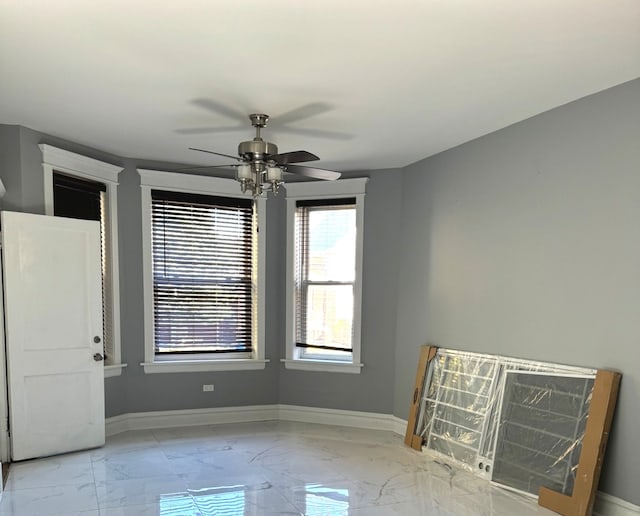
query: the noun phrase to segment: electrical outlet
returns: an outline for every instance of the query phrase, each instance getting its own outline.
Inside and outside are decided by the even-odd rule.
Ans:
[[[214,390],[214,385],[212,384],[204,384],[202,387],[203,392],[213,392]]]

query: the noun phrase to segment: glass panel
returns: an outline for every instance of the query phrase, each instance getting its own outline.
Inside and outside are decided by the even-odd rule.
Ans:
[[[177,194],[174,200],[171,192],[152,191],[152,252],[154,287],[154,316],[156,353],[247,352],[251,350],[253,341],[254,285],[254,219],[251,205],[237,206],[223,198]]]
[[[355,280],[356,221],[355,208],[338,207],[330,209],[325,208],[317,209],[308,208],[308,218],[307,279],[312,282],[334,281],[339,282],[351,282]]]
[[[493,481],[535,494],[544,486],[568,495],[572,493],[594,380],[589,378],[555,376],[551,374],[534,374],[510,371],[506,376],[494,466]]]
[[[491,405],[491,395],[497,369],[497,359],[479,356],[450,354],[443,350],[439,350],[434,365],[432,378],[426,394],[427,421],[431,420],[420,432],[425,438],[427,447],[457,460],[472,468],[483,442],[482,437],[485,430],[487,412]]]
[[[306,340],[304,344],[335,347],[347,349],[351,349],[352,337],[353,303],[353,285],[309,285],[307,289],[306,312]]]

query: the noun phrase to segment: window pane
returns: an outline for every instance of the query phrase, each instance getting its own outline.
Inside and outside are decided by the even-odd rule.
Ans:
[[[355,277],[356,222],[355,217],[355,207],[342,207],[330,208],[325,207],[321,208],[308,208],[308,237],[307,250],[308,281],[354,281]]]
[[[251,331],[245,322],[251,315],[251,306],[246,301],[250,296],[251,286],[244,284],[182,284],[178,282],[156,282],[154,292],[156,309],[155,316],[156,348],[160,352],[246,351],[247,343],[251,341]]]
[[[352,345],[353,295],[353,285],[308,285],[304,313],[304,321],[305,329],[302,344],[317,346],[333,347],[350,350]]]

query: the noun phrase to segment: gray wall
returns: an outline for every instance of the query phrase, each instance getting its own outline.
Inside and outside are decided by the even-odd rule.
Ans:
[[[0,176],[6,189],[6,194],[0,201],[0,206],[3,210],[14,211],[22,211],[22,182],[21,167],[20,144],[20,127],[16,126],[0,125]]]
[[[398,273],[398,257],[397,248],[400,240],[401,178],[398,170],[387,170],[352,175],[369,176],[366,188],[364,215],[363,256],[363,267],[361,359],[364,366],[360,374],[310,372],[281,369],[279,392],[280,403],[308,406],[383,413],[390,414],[393,408],[393,374],[397,277]],[[280,326],[281,355],[285,355],[284,341],[285,313],[281,311]],[[280,225],[284,227],[285,217],[283,205],[279,212]],[[279,248],[286,249],[285,235],[282,233]],[[284,282],[284,262],[281,268],[281,275]],[[283,291],[280,299],[285,299]]]
[[[286,403],[323,407],[391,413],[393,405],[393,371],[396,301],[395,293],[397,272],[395,248],[400,236],[397,230],[400,211],[401,183],[398,170],[357,174],[370,175],[365,210],[362,358],[366,366],[361,375],[285,371],[279,359],[284,356],[284,312],[282,308],[284,277],[285,222],[283,197],[268,200],[267,216],[267,248],[266,355],[271,361],[263,371],[145,374],[140,364],[144,359],[141,204],[139,178],[135,167],[169,169],[176,165],[122,158],[21,127],[0,125],[0,172],[8,191],[3,208],[36,213],[44,213],[42,158],[38,143],[45,143],[124,167],[119,177],[118,200],[122,359],[128,365],[121,376],[105,379],[106,417],[133,412]],[[215,383],[214,394],[201,392],[203,383]]]
[[[636,436],[640,423],[640,317],[640,79],[574,102],[407,167],[404,172],[403,235],[399,278],[395,383],[395,414],[403,418],[407,415],[419,345],[428,342],[438,346],[507,355],[553,362],[617,369],[624,375],[600,489],[634,503],[639,504],[640,452]]]

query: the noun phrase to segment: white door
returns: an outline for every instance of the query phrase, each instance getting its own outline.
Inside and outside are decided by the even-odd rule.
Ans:
[[[99,222],[2,211],[1,218],[9,405],[12,458],[18,460],[51,455],[103,445],[105,440],[104,405],[104,378],[102,358],[102,312],[100,242]]]

